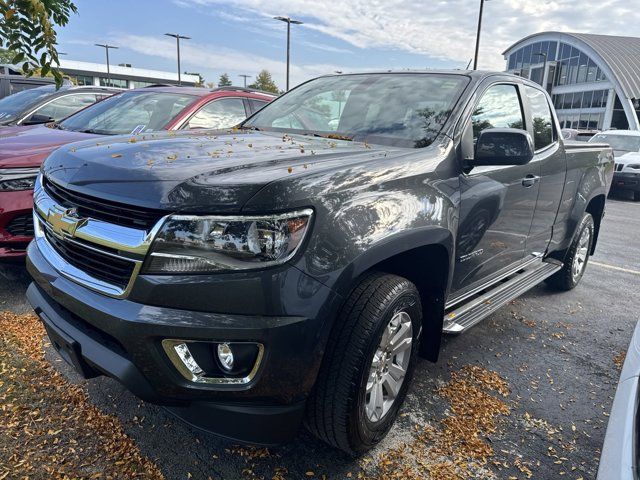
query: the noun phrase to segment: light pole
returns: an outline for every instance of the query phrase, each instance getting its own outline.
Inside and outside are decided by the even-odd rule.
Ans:
[[[539,52],[541,53],[535,53],[532,55],[537,56],[542,56],[544,59],[543,66],[543,70],[541,80],[541,86],[542,86],[546,89],[545,81],[547,62],[547,53]]]
[[[250,75],[240,74],[242,75],[238,75],[243,78],[244,82],[244,86],[246,89],[247,85],[247,78],[249,78],[252,76]]]
[[[178,79],[178,85],[181,85],[181,77],[180,54],[180,39],[191,39],[191,37],[185,36],[178,34],[169,33],[165,33],[166,36],[172,37],[176,39],[177,53],[177,57]]]
[[[117,49],[120,47],[110,45],[105,43],[106,44],[95,44],[93,45],[98,46],[104,48],[106,53],[107,76],[107,81],[108,85],[106,86],[111,86],[110,68],[109,59],[109,49]]]
[[[480,41],[481,29],[482,20],[484,3],[489,0],[480,0],[480,5],[478,21],[477,28],[477,34],[476,39],[475,52],[473,66],[473,70],[477,70],[478,57]]]
[[[288,17],[279,16],[273,18],[287,23],[287,43],[286,66],[286,90],[289,90],[290,54],[290,32],[291,24],[299,25],[304,23],[302,21],[294,20]]]

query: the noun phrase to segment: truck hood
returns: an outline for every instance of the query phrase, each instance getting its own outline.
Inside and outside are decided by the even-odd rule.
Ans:
[[[59,146],[69,143],[94,137],[94,135],[50,128],[44,125],[36,125],[32,126],[17,126],[0,128],[0,168],[23,167],[38,167],[50,152]]]
[[[95,142],[81,142],[58,149],[45,161],[44,170],[47,177],[62,186],[93,196],[155,209],[189,212],[238,212],[247,201],[268,183],[288,177],[293,178],[332,169],[338,169],[385,156],[403,155],[412,150],[368,145],[364,143],[305,136],[287,135],[271,132],[239,132],[199,131],[195,132],[171,132],[137,136],[110,137],[97,146]]]
[[[615,158],[615,163],[618,164],[630,165],[631,164],[640,164],[640,153],[636,152],[630,152]]]

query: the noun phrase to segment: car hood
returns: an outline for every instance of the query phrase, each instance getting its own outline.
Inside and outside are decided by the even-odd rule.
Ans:
[[[110,137],[97,146],[95,142],[80,142],[57,150],[45,161],[44,170],[47,178],[65,187],[90,195],[114,201],[163,210],[191,212],[236,212],[265,185],[285,177],[295,178],[324,170],[344,168],[352,164],[386,156],[401,155],[412,150],[368,145],[364,143],[305,136],[292,136],[269,132],[232,132],[201,131],[197,132],[162,133],[132,137]]]
[[[32,126],[0,127],[0,168],[15,167],[38,167],[49,153],[59,146],[69,143],[94,137],[94,135],[51,128],[44,125],[36,125]]]
[[[640,164],[640,153],[636,152],[630,152],[615,158],[615,163],[618,164],[622,164],[626,165],[633,164]]]

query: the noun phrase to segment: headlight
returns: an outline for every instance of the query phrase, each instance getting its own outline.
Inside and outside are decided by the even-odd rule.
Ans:
[[[637,170],[640,170],[640,164],[632,164],[627,166],[629,167],[629,168]]]
[[[8,169],[0,169],[0,191],[11,191],[30,190],[34,188],[36,178],[39,172],[39,168],[10,168]]]
[[[167,219],[156,236],[144,269],[146,274],[207,273],[221,271],[233,271],[268,267],[284,263],[292,257],[300,246],[308,229],[313,211],[308,209],[283,214],[270,216],[203,216],[173,215]]]

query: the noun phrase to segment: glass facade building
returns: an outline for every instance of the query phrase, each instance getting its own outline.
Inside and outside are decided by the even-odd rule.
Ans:
[[[582,130],[631,129],[640,129],[638,117],[640,90],[640,68],[632,71],[617,64],[621,51],[633,50],[640,55],[640,38],[553,32],[543,32],[521,40],[504,52],[508,72],[530,79],[544,86],[551,96],[562,128],[570,128]]]
[[[78,85],[85,85],[106,86],[124,88],[138,88],[156,84],[178,85],[178,79],[177,72],[170,72],[145,69],[133,67],[129,64],[110,65],[108,73],[106,64],[76,61],[63,58],[60,61],[60,68],[64,74],[74,79]],[[195,86],[199,84],[200,79],[199,75],[183,73],[180,78],[182,86]]]

